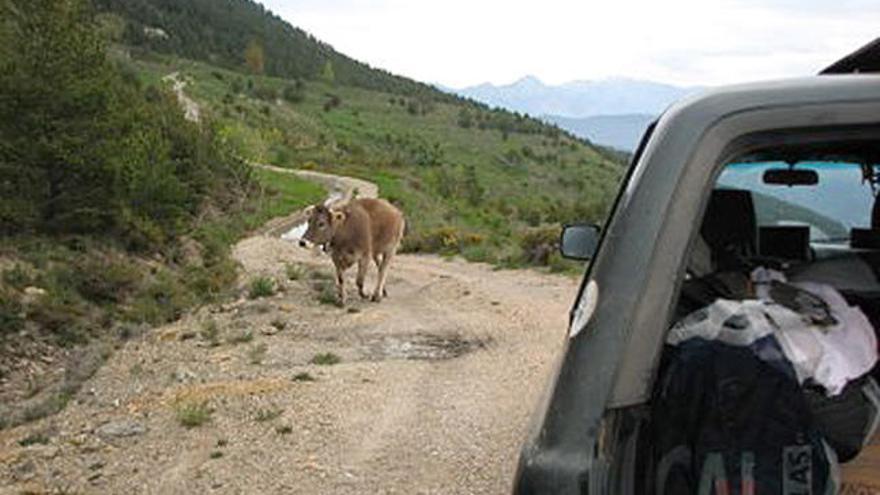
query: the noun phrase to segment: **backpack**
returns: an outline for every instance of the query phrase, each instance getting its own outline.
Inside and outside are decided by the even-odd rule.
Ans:
[[[820,495],[837,493],[837,461],[812,422],[808,404],[791,368],[773,337],[765,337],[747,348],[696,338],[666,348],[652,406],[650,430],[653,462],[649,477],[650,493],[658,495]],[[768,361],[766,357],[775,353],[780,359]],[[760,347],[761,360],[756,355],[756,346]]]

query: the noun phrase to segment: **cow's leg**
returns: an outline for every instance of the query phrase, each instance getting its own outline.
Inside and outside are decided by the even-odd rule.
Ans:
[[[367,293],[364,290],[364,285],[366,274],[368,270],[369,264],[369,257],[365,256],[358,259],[358,269],[356,281],[359,293],[360,296],[365,299],[369,297]]]
[[[382,253],[378,253],[374,254],[373,259],[377,268],[377,272],[379,270],[382,264],[382,260],[383,260],[385,255]],[[383,294],[382,292],[383,297],[387,297],[387,293],[388,292],[383,289]]]
[[[378,278],[376,288],[371,299],[375,302],[379,302],[385,293],[385,285],[388,267],[393,256],[387,252],[383,254],[379,269]]]
[[[345,302],[344,281],[344,274],[345,268],[341,265],[336,265],[336,282],[337,302],[339,306],[344,306]]]

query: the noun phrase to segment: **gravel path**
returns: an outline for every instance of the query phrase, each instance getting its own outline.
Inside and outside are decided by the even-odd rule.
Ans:
[[[389,270],[389,298],[378,304],[362,301],[352,292],[348,309],[319,302],[332,267],[328,258],[276,238],[277,230],[245,239],[235,247],[235,256],[243,265],[242,299],[222,305],[201,308],[174,324],[159,328],[120,347],[59,415],[0,432],[0,493],[190,493],[381,494],[497,494],[509,492],[518,452],[531,413],[564,339],[568,308],[576,289],[576,279],[527,271],[497,271],[488,266],[425,256],[399,255]],[[249,280],[259,276],[273,277],[280,292],[254,301],[245,297]],[[204,423],[185,427],[181,419]],[[313,364],[336,359],[333,365]]]

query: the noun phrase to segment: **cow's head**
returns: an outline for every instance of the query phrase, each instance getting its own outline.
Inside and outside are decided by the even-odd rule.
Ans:
[[[308,227],[300,242],[301,246],[305,247],[308,242],[317,245],[324,245],[329,243],[332,239],[336,229],[345,220],[345,212],[329,208],[321,204],[307,208],[306,212],[308,216]]]

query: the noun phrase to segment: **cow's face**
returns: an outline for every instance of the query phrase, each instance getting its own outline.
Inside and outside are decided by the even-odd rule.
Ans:
[[[323,245],[329,243],[333,237],[336,228],[344,218],[344,213],[340,211],[330,209],[322,205],[310,206],[310,210],[307,229],[300,242],[300,246],[305,246],[307,241],[316,245]]]

